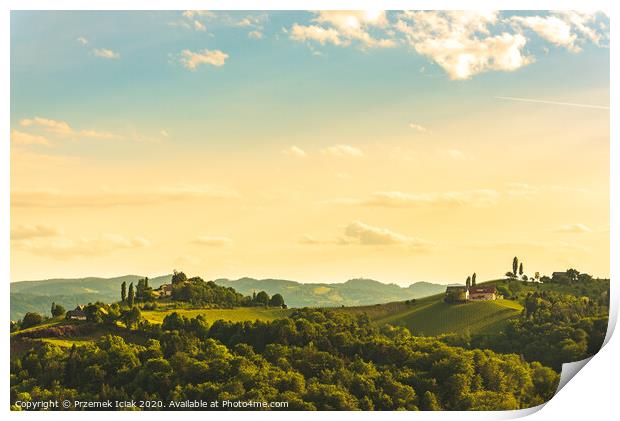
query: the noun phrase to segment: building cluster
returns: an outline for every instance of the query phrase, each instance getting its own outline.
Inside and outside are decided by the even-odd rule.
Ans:
[[[470,301],[493,300],[500,298],[498,294],[495,286],[465,286],[458,285],[454,286],[448,286],[446,290],[446,297],[451,297],[453,301]]]

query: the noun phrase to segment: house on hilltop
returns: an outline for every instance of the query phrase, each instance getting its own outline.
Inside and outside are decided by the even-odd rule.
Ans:
[[[492,300],[498,299],[497,291],[495,286],[471,286],[451,285],[446,287],[445,302],[462,302],[469,301]]]
[[[66,312],[65,318],[68,320],[86,320],[86,314],[84,310],[84,306],[82,305],[78,305],[74,310],[70,310]]]
[[[160,287],[153,291],[158,297],[168,297],[172,295],[172,284],[162,284]]]
[[[469,300],[497,300],[497,292],[495,286],[482,286],[480,287],[476,286],[474,287],[470,287],[469,292]]]

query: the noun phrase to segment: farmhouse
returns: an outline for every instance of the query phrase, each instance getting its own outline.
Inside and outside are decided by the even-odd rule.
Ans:
[[[470,287],[469,292],[469,300],[493,300],[497,299],[497,294],[495,286],[489,286],[479,287],[473,286],[475,287]]]
[[[172,284],[162,284],[161,286],[154,291],[158,296],[163,297],[171,296],[172,294]]]
[[[497,291],[495,286],[462,286],[458,285],[454,286],[451,285],[446,288],[446,292],[445,294],[447,303],[448,302],[479,301],[480,300],[496,300],[498,297]]]
[[[80,305],[79,305],[73,310],[71,310],[67,311],[65,316],[67,320],[86,320],[86,314],[84,310],[84,306]]]

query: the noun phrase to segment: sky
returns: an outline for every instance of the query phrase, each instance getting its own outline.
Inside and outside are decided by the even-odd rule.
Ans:
[[[480,280],[498,278],[511,268],[513,256],[518,256],[529,276],[573,268],[602,277],[609,276],[609,18],[601,13],[567,12],[454,12],[432,11],[289,12],[153,11],[125,12],[13,12],[11,21],[11,281],[68,277],[166,274],[175,269],[207,279],[250,277],[291,279],[302,282],[343,282],[357,276],[405,285],[418,281],[461,282],[474,271]]]

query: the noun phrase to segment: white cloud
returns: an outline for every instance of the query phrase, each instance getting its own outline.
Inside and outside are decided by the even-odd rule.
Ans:
[[[334,45],[341,45],[342,42],[337,31],[333,29],[327,29],[314,25],[304,26],[296,23],[289,29],[290,38],[296,41],[315,41],[323,45],[330,43]]]
[[[378,192],[374,193],[370,198],[364,199],[337,199],[324,202],[322,203],[330,204],[354,206],[369,206],[401,208],[423,206],[436,206],[443,207],[466,206],[483,207],[494,206],[498,203],[500,195],[497,191],[488,189],[471,190],[439,193],[413,194],[396,191]]]
[[[571,32],[571,26],[563,20],[555,16],[512,16],[511,21],[517,24],[530,29],[537,33],[541,37],[555,45],[564,47],[576,53],[581,48],[575,45],[577,35]]]
[[[25,118],[20,121],[20,125],[24,127],[35,128],[41,128],[48,132],[52,133],[58,136],[65,137],[69,136],[102,139],[118,139],[122,137],[108,132],[106,132],[89,129],[79,130],[74,130],[67,122],[58,120],[49,119],[47,118],[36,117],[32,118]]]
[[[601,22],[602,26],[596,27],[596,19],[597,13],[591,13],[576,11],[556,11],[558,12],[553,12],[553,14],[571,25],[575,31],[580,33],[588,40],[599,46],[604,38],[609,38],[609,32],[608,32],[605,24]]]
[[[232,22],[233,26],[242,27],[252,27],[261,28],[263,23],[267,20],[267,14],[262,14],[258,15],[249,15],[244,17],[239,20]]]
[[[110,59],[118,59],[120,58],[120,54],[112,50],[103,48],[99,49],[100,48],[96,48],[91,50],[94,55],[101,58]]]
[[[364,155],[363,151],[360,149],[349,145],[339,144],[322,149],[321,152],[324,155],[336,157],[363,157]]]
[[[419,124],[414,123],[410,123],[409,126],[412,129],[419,132],[423,133],[427,133],[428,131],[428,129]]]
[[[73,131],[67,122],[44,118],[38,117],[32,118],[25,118],[20,121],[20,125],[24,127],[31,127],[36,126],[43,127],[47,131],[57,134],[64,135],[73,134]]]
[[[248,33],[248,37],[252,39],[261,39],[265,36],[264,35],[261,31],[257,30],[253,30]]]
[[[186,49],[181,52],[181,57],[180,61],[183,66],[190,70],[194,71],[201,65],[209,65],[219,67],[223,66],[229,57],[229,55],[219,50],[212,50],[204,49],[196,52]]]
[[[395,27],[404,34],[409,44],[420,54],[428,57],[445,70],[451,79],[460,80],[467,79],[477,74],[492,70],[501,71],[514,71],[532,62],[533,58],[526,56],[523,51],[527,39],[522,35],[505,32],[495,35],[490,34],[490,26],[498,22],[498,12],[455,11],[451,12],[435,11],[409,11],[401,13]]]
[[[496,205],[499,199],[499,195],[497,191],[488,189],[478,189],[476,190],[460,191],[440,193],[420,194],[409,194],[396,191],[390,192],[378,192],[374,194],[372,198],[365,201],[364,204],[376,206],[397,207],[417,206],[421,204],[443,206],[463,206],[468,205],[480,207]]]
[[[360,221],[355,220],[343,227],[344,235],[334,240],[326,241],[320,240],[308,234],[303,235],[298,241],[299,244],[312,246],[313,245],[337,245],[341,246],[352,245],[377,246],[400,246],[415,251],[428,251],[434,245],[430,242],[398,233],[386,228],[372,226]]]
[[[207,28],[205,22],[207,20],[214,18],[215,16],[214,12],[206,11],[189,10],[183,12],[181,20],[172,21],[168,23],[168,25],[178,27],[183,27],[190,30],[194,30],[202,32],[206,32]]]
[[[195,30],[200,31],[206,31],[206,27],[205,24],[198,20],[194,20],[193,22],[194,28]]]
[[[58,236],[62,234],[62,230],[52,226],[44,225],[21,225],[11,230],[11,240],[22,240],[35,238],[50,237]]]
[[[384,27],[389,24],[385,11],[374,11],[370,12],[364,11],[320,11],[314,21],[320,24],[326,24],[336,29],[340,35],[349,40],[355,40],[368,47],[391,47],[395,45],[394,41],[390,39],[377,39],[371,36],[367,29],[370,27]]]
[[[406,245],[421,250],[426,249],[431,245],[428,242],[401,234],[397,233],[386,228],[371,226],[360,221],[354,221],[345,226],[344,233],[347,238],[343,239],[343,244],[351,244],[387,246],[392,245]]]
[[[592,232],[592,229],[585,225],[583,224],[577,223],[575,224],[571,224],[563,225],[554,230],[555,232],[562,233],[576,234],[583,233],[588,233]]]
[[[161,129],[160,131],[160,135],[164,137],[168,137],[169,135],[168,131],[164,129]]]
[[[20,241],[16,241],[13,245],[16,249],[43,256],[47,256],[59,259],[68,259],[80,256],[95,256],[107,254],[118,250],[142,248],[150,245],[149,241],[141,237],[133,237],[129,238],[118,234],[103,234],[96,237],[88,238],[73,239],[65,237],[53,237],[49,239],[25,239]]]
[[[289,148],[282,151],[282,155],[283,154],[300,158],[304,158],[307,157],[307,153],[302,149],[294,145]]]
[[[374,38],[368,30],[372,27],[385,29],[389,24],[385,11],[317,11],[317,16],[312,20],[313,24],[309,25],[302,25],[295,23],[288,31],[291,39],[298,41],[315,41],[323,45],[329,43],[339,46],[350,46],[354,41],[363,47],[392,47],[396,45],[395,41],[390,38]]]
[[[44,191],[32,191],[12,190],[11,195],[11,207],[44,208],[91,207],[128,206],[139,206],[161,204],[179,201],[198,199],[236,199],[240,197],[238,193],[228,189],[209,186],[188,186],[186,187],[165,187],[154,191],[138,192],[127,192],[101,191],[97,193],[66,193],[52,190]]]
[[[226,246],[232,244],[232,240],[230,238],[219,236],[215,236],[203,235],[195,238],[193,241],[194,244],[203,245],[213,247],[221,247]]]
[[[211,11],[205,10],[187,10],[182,13],[183,17],[189,18],[200,17],[207,18],[211,18],[215,17],[215,13]]]
[[[90,42],[84,37],[81,36],[76,39],[78,43],[80,43],[82,45],[86,45]]]
[[[16,130],[11,130],[11,143],[18,145],[42,145],[49,146],[49,142],[48,139],[42,136],[27,133]]]

